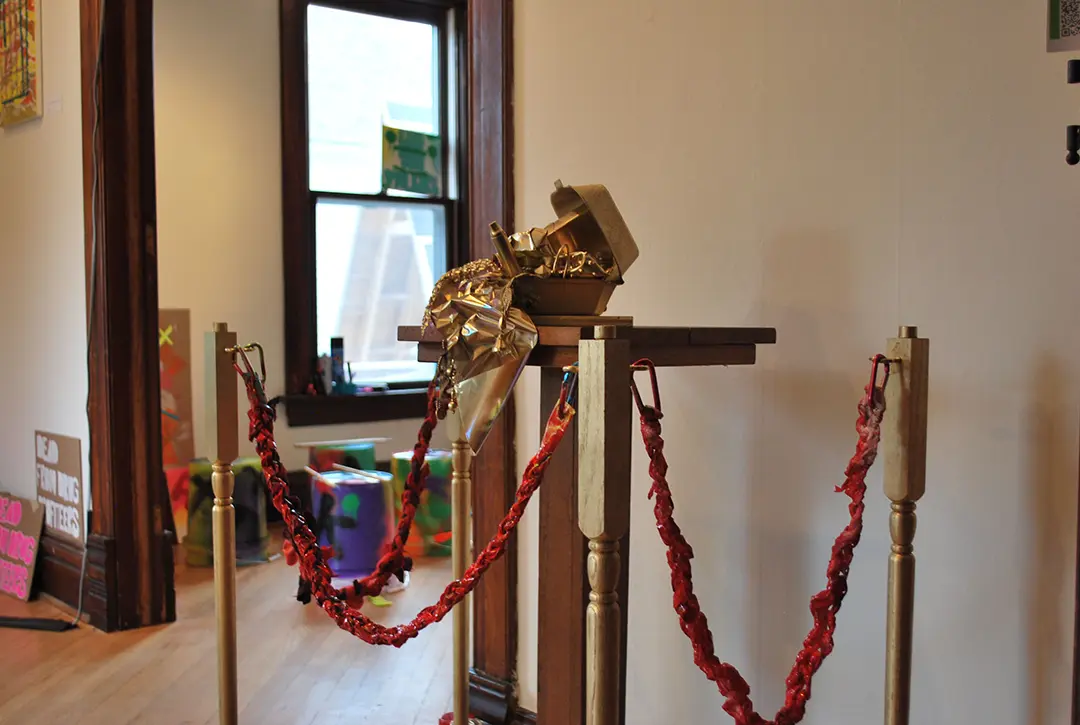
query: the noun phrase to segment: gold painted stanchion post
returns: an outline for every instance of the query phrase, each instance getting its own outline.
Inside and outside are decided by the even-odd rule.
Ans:
[[[892,362],[892,375],[886,390],[886,411],[882,427],[882,445],[884,460],[884,490],[891,503],[890,528],[892,543],[888,571],[887,639],[885,702],[885,725],[909,725],[915,580],[914,538],[916,529],[916,503],[925,492],[927,431],[929,340],[918,336],[917,327],[905,326],[900,328],[899,337],[888,340],[886,355]]]
[[[616,327],[597,327],[594,340],[582,340],[579,345],[578,399],[579,403],[579,473],[578,477],[579,527],[589,541],[587,568],[590,590],[586,619],[586,700],[586,725],[617,725],[620,721],[620,680],[622,651],[620,613],[617,588],[621,572],[619,541],[629,530],[630,506],[631,407],[630,384],[630,341],[616,339]]]
[[[459,580],[465,573],[469,560],[471,475],[472,452],[466,436],[464,425],[459,421],[459,432],[452,445],[452,550],[454,577]],[[454,650],[453,679],[453,725],[469,725],[476,722],[469,717],[469,661],[470,597],[466,597],[454,610],[453,616]]]
[[[229,350],[237,347],[236,333],[229,331],[226,323],[215,323],[212,332],[206,333],[205,342],[207,425],[207,439],[211,447],[212,483],[214,502],[212,517],[218,654],[219,692],[219,722],[223,725],[238,725],[236,607],[235,511],[233,502],[234,478],[232,464],[239,454],[237,377]]]

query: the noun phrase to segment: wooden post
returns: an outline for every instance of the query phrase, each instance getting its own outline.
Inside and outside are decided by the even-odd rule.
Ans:
[[[891,502],[890,528],[892,543],[888,572],[887,641],[885,703],[885,725],[909,725],[915,577],[914,539],[916,528],[916,503],[925,492],[928,392],[929,340],[918,337],[917,327],[900,327],[899,337],[888,340],[886,355],[893,363],[892,377],[886,389],[886,411],[882,427],[882,449],[884,460],[884,490]]]
[[[623,649],[620,608],[617,592],[620,575],[619,541],[629,530],[630,508],[631,405],[630,386],[630,342],[615,338],[615,327],[596,327],[595,340],[582,340],[579,345],[579,441],[578,514],[580,530],[590,540],[587,567],[590,589],[586,618],[586,725],[618,725],[622,706],[620,674]]]
[[[223,725],[238,725],[237,671],[235,516],[233,498],[234,484],[233,461],[239,456],[239,434],[237,377],[229,350],[237,346],[236,332],[229,332],[226,323],[215,323],[213,331],[205,334],[207,429],[212,465],[212,481],[214,504],[212,513],[219,684],[219,722]]]

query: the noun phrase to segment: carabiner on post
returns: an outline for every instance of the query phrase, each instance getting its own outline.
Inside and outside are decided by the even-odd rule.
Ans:
[[[634,363],[631,368],[631,390],[640,415],[644,415],[647,410],[652,409],[658,417],[662,416],[661,404],[657,377],[654,363],[646,357]],[[634,374],[639,371],[645,371],[649,372],[653,404],[649,406],[643,402]]]
[[[872,364],[872,371],[870,385],[870,394],[872,403],[875,395],[883,396],[887,384],[891,373],[891,366],[893,361],[880,353],[871,358]],[[881,378],[881,385],[878,387],[878,370],[883,367],[884,373]]]
[[[226,352],[232,355],[234,368],[241,376],[244,381],[254,392],[255,398],[260,405],[267,405],[267,400],[265,389],[266,372],[264,351],[260,343],[252,343],[245,345],[227,349]],[[247,352],[258,352],[259,372],[256,372]]]
[[[561,386],[559,401],[559,407],[560,415],[565,414],[565,410],[567,406],[574,407],[576,400],[576,390],[578,378],[578,364],[576,361],[573,365],[563,368],[564,372],[564,376]]]

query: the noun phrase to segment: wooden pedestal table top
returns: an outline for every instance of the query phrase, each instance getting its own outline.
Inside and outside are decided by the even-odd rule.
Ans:
[[[614,339],[629,339],[632,359],[650,358],[657,367],[752,365],[756,362],[756,345],[776,343],[775,328],[737,327],[638,327],[633,325],[633,318],[624,317],[536,317],[532,318],[537,327],[539,339],[528,360],[528,365],[542,367],[563,367],[574,364],[578,359],[578,343],[582,340],[595,339],[597,327],[613,327]],[[438,362],[443,350],[443,339],[433,327],[422,334],[420,326],[403,326],[398,328],[398,341],[419,343],[418,358],[419,362]]]

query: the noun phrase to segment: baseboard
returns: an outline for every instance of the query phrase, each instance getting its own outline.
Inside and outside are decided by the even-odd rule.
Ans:
[[[48,594],[49,593],[41,592],[37,595],[41,601],[46,602],[62,613],[63,617],[74,618],[76,609]],[[84,611],[79,620],[84,625],[92,626],[89,617]]]
[[[45,532],[40,541],[40,556],[35,578],[39,591],[75,609],[79,607],[80,577],[83,561],[83,547]],[[105,631],[113,631],[118,628],[117,611],[110,611],[109,602],[116,601],[115,597],[109,597],[110,587],[115,588],[115,578],[109,575],[110,569],[109,562],[115,561],[113,540],[91,534],[87,551],[86,579],[83,588],[83,611],[92,626]]]
[[[162,623],[172,623],[176,621],[176,600],[174,551],[173,538],[166,531],[159,535],[159,545],[158,549],[163,555],[163,565],[165,580],[165,586],[163,596],[161,618]]]
[[[516,705],[514,684],[475,669],[470,671],[469,686],[469,706],[472,714],[490,725],[510,725]]]

